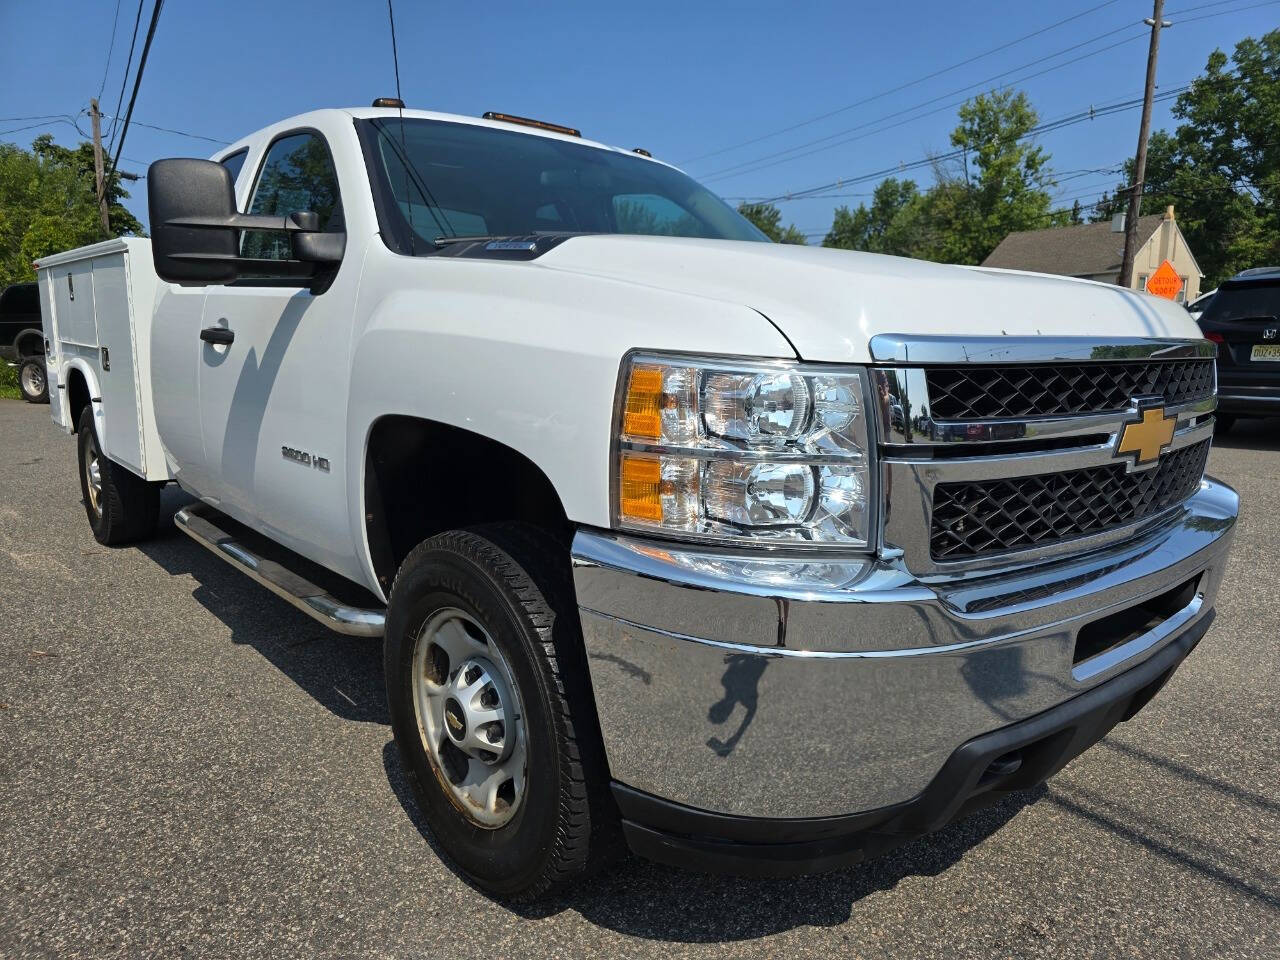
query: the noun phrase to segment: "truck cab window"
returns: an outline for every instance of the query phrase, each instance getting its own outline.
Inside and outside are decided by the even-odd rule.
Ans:
[[[230,155],[219,161],[230,173],[233,183],[237,181],[244,164],[247,157],[248,150],[245,148]]]
[[[251,214],[284,216],[294,212],[311,211],[318,215],[322,229],[341,228],[340,200],[336,175],[327,145],[317,133],[302,132],[281,137],[270,146],[247,211]],[[291,241],[286,233],[245,230],[241,243],[242,257],[263,259],[291,259]]]

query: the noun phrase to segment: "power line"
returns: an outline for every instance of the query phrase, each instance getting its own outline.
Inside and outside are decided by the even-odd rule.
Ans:
[[[136,119],[132,121],[132,125],[143,127],[149,129],[181,136],[193,139],[205,141],[224,146],[230,144],[232,141],[220,139],[171,128],[148,123]]]
[[[0,136],[46,127],[61,123],[75,126],[74,121],[68,116],[64,119],[56,119],[2,131],[0,131]]]
[[[75,122],[76,118],[69,114],[45,115],[23,117],[1,117],[0,123],[32,120],[41,122],[7,131],[0,131],[0,135],[30,129],[58,124],[68,124],[74,126],[82,137],[88,138],[89,134],[80,129]],[[133,118],[131,125],[225,146],[231,143],[230,141],[168,127],[156,125]],[[108,120],[119,120],[116,116],[103,113],[102,118]]]
[[[717,179],[754,172],[840,146],[862,137],[839,140],[835,139],[896,117],[932,106],[936,103],[963,94],[1065,54],[1134,26],[1133,24],[1103,33],[1054,53],[914,105],[799,145],[749,160],[700,177],[703,182],[713,182]],[[1005,86],[1026,81],[1072,65],[1143,37],[1144,30],[1115,42],[1029,74],[1009,80]],[[884,128],[886,130],[950,109],[965,101],[961,100],[947,103],[927,112],[901,120]],[[812,150],[804,149],[826,143]]]
[[[855,102],[748,140],[685,160],[680,164],[691,163],[738,149],[823,120],[916,85],[977,61],[1114,4],[1117,0],[1106,1],[1059,21],[954,64]]]
[[[117,0],[113,18],[112,33],[102,79],[97,97],[98,100],[101,100],[108,74],[114,47],[119,13],[121,4],[121,0]]]
[[[143,7],[144,0],[139,0],[135,18],[135,22],[131,38],[129,54],[126,63],[126,67],[123,75],[115,113],[119,114],[123,102],[124,94],[132,64],[133,55]],[[108,153],[114,143],[117,125],[113,117],[110,135],[111,142],[108,146]]]
[[[1056,23],[1052,23],[1048,26],[1006,43],[974,56],[942,69],[923,77],[919,77],[907,83],[901,84],[888,90],[877,93],[862,100],[853,102],[835,110],[831,110],[808,119],[777,130],[770,133],[764,133],[747,141],[743,141],[734,145],[711,151],[707,154],[700,154],[689,159],[680,161],[680,164],[691,164],[709,157],[721,155],[741,147],[749,146],[764,140],[768,140],[781,134],[790,132],[810,124],[812,124],[852,109],[869,103],[910,87],[946,73],[985,58],[988,56],[1017,45],[1024,41],[1050,31],[1074,20],[1084,17],[1101,9],[1111,5],[1110,3],[1103,3],[1061,20]],[[1043,60],[1050,59],[1075,49],[1081,46],[1086,46],[1092,42],[1098,40],[1103,37],[1109,36],[1113,33],[1118,32],[1126,27],[1120,26],[1088,40],[1049,55],[1045,58],[1040,58],[1033,63],[1042,63]],[[1256,4],[1232,10],[1223,10],[1219,13],[1207,14],[1202,17],[1194,17],[1182,21],[1186,24],[1194,21],[1227,14],[1237,13],[1241,10],[1249,10],[1254,9],[1254,6],[1267,6],[1280,0],[1271,0],[1266,3]],[[1180,10],[1175,10],[1175,14],[1191,13],[1200,10],[1233,3],[1239,3],[1239,0],[1216,0],[1212,3],[1200,4],[1197,6],[1189,6]],[[1013,68],[1016,70],[1025,68],[1033,64],[1024,64],[1023,67]],[[1006,75],[1004,74],[997,74],[994,80]],[[942,96],[954,96],[954,93],[947,93]],[[1014,70],[1007,70],[1005,74],[1014,72]],[[968,86],[960,89],[963,90],[968,90]],[[980,84],[973,84],[973,86],[980,86]],[[984,84],[992,81],[983,81]],[[838,134],[832,134],[832,136],[838,136]]]
[[[707,183],[755,172],[841,146],[916,121],[959,105],[963,100],[954,102],[908,117],[861,135],[839,139],[847,134],[883,123],[903,114],[925,109],[940,101],[988,84],[1096,42],[1123,30],[1141,26],[1135,23],[1112,29],[1048,55],[1002,72],[986,79],[848,128],[798,145],[738,163],[698,177],[700,181]],[[1136,33],[1100,48],[1062,62],[1010,80],[1004,86],[1025,82],[1082,61],[1146,36],[1146,29],[1139,29]],[[1257,7],[1273,5],[1280,0],[1269,0],[1248,6],[1218,11],[1178,21],[1184,23],[1232,14]],[[1190,12],[1236,2],[1240,0],[1218,0],[1185,9],[1181,12]]]
[[[884,177],[899,172],[903,172],[961,157],[966,152],[963,147],[946,153],[929,156],[907,163],[901,163],[876,171],[851,177],[843,177],[830,182],[796,191],[792,191],[770,198],[766,202],[774,203],[785,200],[806,199],[811,195]],[[1142,98],[1099,108],[1093,107],[1059,119],[1038,124],[1016,139],[1020,141],[1034,136],[1123,111],[1141,105]],[[1188,87],[1182,86],[1165,92],[1155,97],[1157,101],[1167,100],[1184,92]]]
[[[139,61],[139,65],[129,103],[124,120],[112,165],[113,169],[118,165],[119,156],[124,144],[136,100],[144,73],[148,56],[163,5],[164,0],[155,0],[147,35]]]
[[[42,115],[11,117],[0,117],[0,123],[5,122],[38,121],[43,120],[53,120],[57,118],[70,118],[69,114],[60,114],[56,115]]]
[[[1213,2],[1203,3],[1196,6],[1183,8],[1170,11],[1165,11],[1165,16],[1180,16],[1185,13],[1194,12],[1214,7],[1223,6],[1233,3],[1240,2],[1240,0],[1213,0]],[[1179,21],[1184,23],[1203,18],[1190,18]],[[1236,10],[1228,10],[1221,13],[1230,13],[1237,12]],[[1264,2],[1256,5],[1259,6],[1267,5]],[[1239,9],[1251,9],[1248,7]]]
[[[1245,6],[1209,14],[1204,14],[1198,17],[1184,18],[1178,21],[1179,24],[1184,24],[1212,18],[1217,16],[1228,15],[1268,6],[1276,5],[1280,0],[1266,0],[1266,2],[1255,3]],[[1193,10],[1203,9],[1203,7],[1195,7],[1186,9]],[[1214,6],[1218,4],[1205,4],[1204,6]],[[1172,16],[1177,14],[1168,14]]]

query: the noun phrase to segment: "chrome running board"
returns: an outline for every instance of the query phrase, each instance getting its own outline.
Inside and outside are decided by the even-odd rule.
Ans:
[[[257,555],[219,527],[209,516],[214,512],[204,504],[194,504],[177,511],[174,516],[175,525],[194,540],[300,610],[336,632],[347,635],[374,638],[384,636],[385,611],[381,609],[367,609],[345,605],[320,587],[276,562]]]

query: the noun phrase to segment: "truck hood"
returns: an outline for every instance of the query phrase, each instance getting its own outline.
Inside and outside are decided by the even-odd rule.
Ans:
[[[596,235],[571,238],[536,260],[539,266],[612,278],[751,307],[775,323],[804,360],[863,363],[870,361],[869,339],[878,334],[995,336],[1200,337],[1200,332],[1184,308],[1166,300],[1091,281],[1022,272],[947,265],[896,257],[796,245],[641,236]]]

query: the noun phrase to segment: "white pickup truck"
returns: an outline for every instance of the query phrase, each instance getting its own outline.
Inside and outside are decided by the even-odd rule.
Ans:
[[[1215,422],[1215,352],[1180,305],[1096,283],[771,243],[706,189],[648,154],[585,141],[573,130],[496,114],[478,119],[380,107],[309,112],[251,134],[210,160],[160,160],[148,172],[151,239],[114,240],[39,261],[55,421],[78,436],[85,509],[99,542],[121,544],[156,530],[160,485],[175,481],[196,500],[173,517],[179,528],[334,630],[383,639],[390,722],[419,803],[441,848],[473,882],[501,897],[532,897],[579,875],[624,840],[637,854],[698,869],[779,874],[849,865],[1048,777],[1152,698],[1209,628],[1238,510],[1234,491],[1203,475]]]

